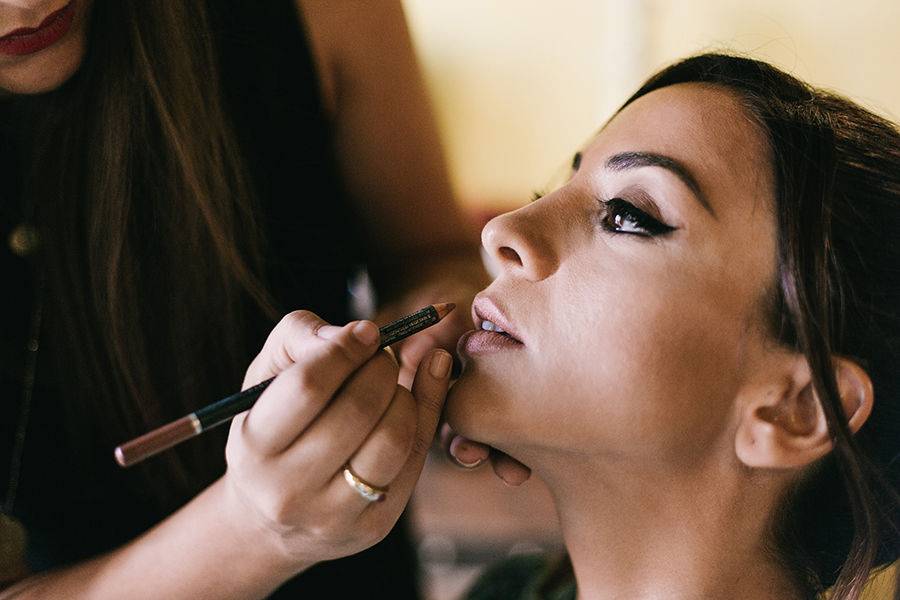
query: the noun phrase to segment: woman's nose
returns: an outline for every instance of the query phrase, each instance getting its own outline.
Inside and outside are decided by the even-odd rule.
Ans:
[[[559,253],[553,242],[552,231],[543,224],[535,203],[512,212],[501,215],[489,221],[482,231],[482,243],[491,258],[496,264],[498,272],[508,272],[520,275],[531,281],[540,281],[550,276],[559,268]]]

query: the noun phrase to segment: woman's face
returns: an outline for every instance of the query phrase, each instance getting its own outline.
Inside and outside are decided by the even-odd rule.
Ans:
[[[565,185],[532,204],[493,219],[482,232],[483,245],[499,265],[500,275],[473,303],[476,330],[459,341],[465,370],[448,397],[447,416],[454,429],[471,438],[487,442],[530,464],[554,453],[592,455],[615,460],[696,461],[717,444],[734,444],[724,435],[735,420],[734,399],[772,351],[766,343],[764,301],[774,279],[776,239],[772,208],[773,186],[764,139],[730,91],[710,86],[683,84],[657,90],[633,102],[612,120],[582,153],[577,169]],[[518,343],[504,335],[480,331],[482,320],[492,321],[522,342]]]
[[[92,0],[0,0],[0,94],[34,94],[49,91],[58,87],[74,74],[81,63],[86,46],[86,15]]]

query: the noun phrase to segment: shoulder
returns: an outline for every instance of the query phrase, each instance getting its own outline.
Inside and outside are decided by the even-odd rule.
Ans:
[[[542,590],[550,575],[557,570],[560,560],[546,555],[518,555],[506,559],[489,567],[476,581],[465,597],[466,600],[530,600],[543,597]],[[569,597],[569,586],[565,586],[561,594],[553,593],[550,597],[563,599]],[[574,586],[570,589],[574,593]]]

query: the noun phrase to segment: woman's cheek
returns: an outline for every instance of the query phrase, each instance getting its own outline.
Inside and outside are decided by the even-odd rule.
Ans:
[[[704,308],[700,310],[683,311],[657,326],[655,343],[645,348],[641,357],[634,360],[643,366],[633,371],[633,403],[631,407],[641,418],[634,431],[635,437],[643,439],[647,446],[670,456],[693,456],[720,433],[728,416],[739,378],[739,364],[735,342],[738,332],[734,330],[735,319],[725,318],[713,309]]]
[[[694,445],[684,437],[689,434],[707,440],[724,415],[721,399],[727,395],[729,376],[734,370],[734,350],[728,330],[736,319],[727,319],[716,310],[714,302],[698,301],[697,288],[684,282],[670,281],[674,285],[630,286],[625,281],[614,298],[599,292],[595,296],[604,300],[602,315],[595,315],[590,336],[575,336],[568,351],[560,347],[550,370],[567,376],[558,379],[560,392],[574,382],[576,388],[568,398],[562,393],[557,396],[568,404],[573,418],[569,419],[567,437],[575,444],[594,444],[598,451],[620,451],[623,438],[631,440],[637,452],[675,451],[680,444]]]

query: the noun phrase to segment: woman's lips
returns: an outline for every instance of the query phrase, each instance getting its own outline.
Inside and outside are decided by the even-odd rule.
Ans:
[[[505,313],[492,298],[484,294],[478,294],[473,302],[472,309],[473,322],[476,329],[465,334],[460,338],[457,348],[459,354],[470,356],[520,348],[524,348],[525,344],[520,336],[511,324]]]
[[[20,56],[36,53],[54,44],[70,30],[75,15],[74,4],[73,0],[64,7],[50,14],[36,28],[23,28],[12,31],[0,38],[0,54]]]
[[[507,335],[491,331],[483,330],[472,330],[463,335],[460,339],[457,348],[459,353],[464,353],[468,355],[473,355],[486,354],[506,350],[512,350],[525,347],[522,343]]]
[[[520,344],[524,343],[522,336],[517,331],[505,314],[505,311],[498,306],[493,299],[485,295],[478,294],[473,302],[472,311],[473,323],[477,329],[485,329],[492,331],[498,328],[504,333]],[[485,322],[489,322],[489,326],[486,328],[484,326]]]

